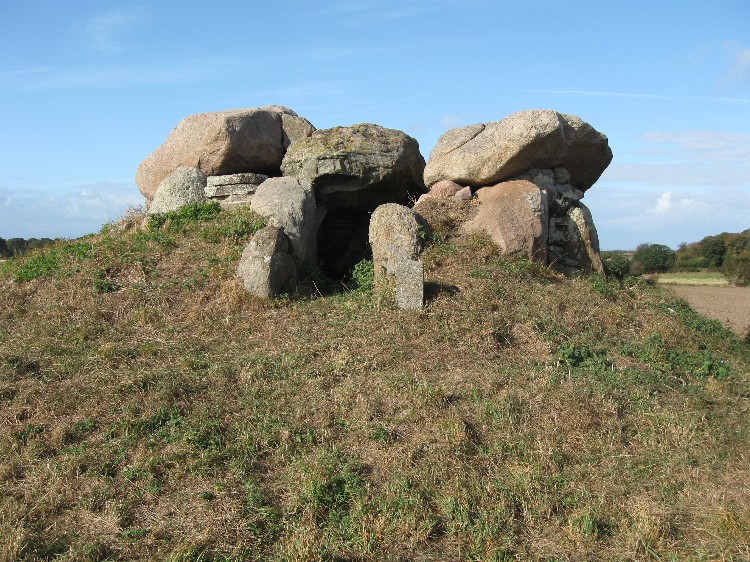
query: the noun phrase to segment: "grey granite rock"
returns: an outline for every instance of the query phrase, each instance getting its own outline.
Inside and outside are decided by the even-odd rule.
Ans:
[[[292,177],[274,177],[267,180],[258,187],[251,200],[251,206],[253,210],[262,216],[267,217],[272,226],[282,229],[289,238],[295,255],[303,266],[313,270],[317,265],[317,231],[320,219],[320,214],[317,209],[315,196],[311,185],[306,181]]]
[[[181,166],[160,183],[148,208],[148,214],[171,212],[191,203],[203,201],[206,182],[206,176],[199,168]]]
[[[284,158],[281,168],[284,175],[297,177],[310,183],[314,188],[318,203],[331,208],[349,208],[371,211],[381,204],[389,202],[406,203],[425,191],[422,179],[424,160],[420,153],[417,141],[400,131],[369,124],[348,126],[316,131],[309,137],[299,140],[290,146]]]
[[[254,234],[252,238],[243,251],[238,267],[238,277],[247,291],[256,296],[263,298],[271,298],[295,289],[297,278],[297,268],[290,241],[281,229],[270,226],[266,226]]]

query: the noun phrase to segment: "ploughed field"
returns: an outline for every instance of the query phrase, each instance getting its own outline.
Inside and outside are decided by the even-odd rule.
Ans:
[[[747,333],[750,326],[750,287],[741,287],[697,285],[670,284],[670,289],[681,298],[687,301],[695,310],[708,317],[718,320],[735,332],[741,335]]]

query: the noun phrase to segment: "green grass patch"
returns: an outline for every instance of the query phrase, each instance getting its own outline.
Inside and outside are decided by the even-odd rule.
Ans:
[[[725,286],[729,285],[727,278],[722,274],[718,272],[683,272],[678,273],[662,273],[657,276],[657,283],[668,284],[700,285],[721,286]]]

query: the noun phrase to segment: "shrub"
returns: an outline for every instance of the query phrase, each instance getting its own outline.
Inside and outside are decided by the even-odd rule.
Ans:
[[[620,280],[630,273],[630,260],[625,255],[617,253],[605,253],[601,255],[606,276],[614,277]]]
[[[640,264],[641,273],[661,273],[669,271],[673,268],[676,258],[676,252],[667,246],[658,244],[640,244],[637,248],[633,258],[633,262]]]
[[[746,250],[738,254],[731,256],[724,264],[722,271],[732,283],[742,286],[750,284],[750,250]]]

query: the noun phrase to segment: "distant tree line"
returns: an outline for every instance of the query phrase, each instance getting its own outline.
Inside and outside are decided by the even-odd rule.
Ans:
[[[680,244],[676,252],[666,245],[648,243],[639,245],[632,254],[627,252],[603,252],[602,257],[606,273],[619,277],[629,274],[635,275],[679,271],[713,270],[722,272],[731,282],[741,285],[750,284],[750,228],[740,233],[724,233],[707,237],[698,242]]]
[[[57,241],[49,238],[32,238],[28,239],[18,238],[14,238],[6,239],[0,238],[0,259],[4,259],[23,254],[31,250],[49,245]]]

